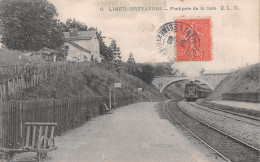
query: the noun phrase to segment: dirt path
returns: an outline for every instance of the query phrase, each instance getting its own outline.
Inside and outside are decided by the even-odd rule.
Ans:
[[[197,148],[182,135],[168,120],[160,118],[155,108],[156,103],[139,103],[127,106],[126,106],[116,110],[111,114],[97,117],[82,126],[71,131],[66,134],[56,138],[56,144],[59,148],[57,150],[50,153],[45,161],[51,161],[55,162],[60,161],[107,161],[182,161],[214,161],[215,159],[208,157]]]

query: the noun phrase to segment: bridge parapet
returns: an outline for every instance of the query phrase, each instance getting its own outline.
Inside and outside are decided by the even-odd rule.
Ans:
[[[228,74],[226,73],[221,73],[223,74],[218,73],[216,74],[207,74],[203,75],[203,74],[193,79],[189,78],[190,77],[173,76],[167,75],[169,76],[164,76],[158,77],[160,76],[155,77],[152,83],[153,85],[159,89],[161,93],[168,87],[173,83],[178,81],[185,80],[197,80],[203,83],[204,83],[209,86],[211,90],[214,90],[219,84]]]

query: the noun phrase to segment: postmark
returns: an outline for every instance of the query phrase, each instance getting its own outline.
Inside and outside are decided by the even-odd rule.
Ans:
[[[170,53],[174,52],[172,44],[173,45],[175,41],[175,27],[174,22],[168,22],[160,27],[157,32],[156,41],[156,45],[159,52],[161,54],[164,56],[168,56],[168,58],[171,57]]]
[[[157,47],[159,51],[162,55],[166,55],[173,58],[177,61],[211,61],[212,57],[211,51],[212,53],[211,31],[211,22],[210,18],[200,18],[198,19],[176,19],[172,22],[167,23],[160,27],[157,33]]]

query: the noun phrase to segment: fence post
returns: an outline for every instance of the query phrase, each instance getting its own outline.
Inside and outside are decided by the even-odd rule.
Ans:
[[[0,102],[3,102],[3,90],[1,88],[1,93],[0,96],[1,94]]]
[[[132,99],[132,103],[134,103],[134,96],[135,98],[134,94],[134,90],[133,88]]]
[[[65,101],[67,101],[66,112],[66,119],[67,117],[66,125],[66,129],[68,129],[69,123],[69,111],[70,99],[69,98]]]
[[[16,91],[17,93],[20,89],[20,84],[19,77],[18,74],[16,78],[17,84],[16,83],[17,88],[16,86]]]
[[[32,86],[35,86],[35,69],[33,72],[33,82]]]
[[[3,133],[2,135],[3,129],[3,120],[2,122],[3,118],[2,110],[3,108],[2,103],[0,103],[0,139],[3,139]],[[3,143],[2,142],[4,141],[0,142],[0,146],[3,147]]]
[[[25,86],[24,85],[25,81],[24,83],[24,77],[22,73],[21,76],[21,87],[23,90]]]
[[[20,136],[22,140],[23,138],[23,114],[22,116],[23,112],[23,106],[22,102],[19,102],[20,116]]]
[[[10,92],[14,94],[15,89],[15,85],[13,84],[15,84],[14,77],[11,79],[12,85],[11,83],[12,88],[11,89],[13,90]]]
[[[3,86],[3,90],[2,97],[4,99],[6,94],[6,90],[5,83],[4,81],[2,85]],[[2,99],[2,101],[3,101],[3,100]]]
[[[95,100],[93,96],[92,99],[92,114],[95,115],[94,112],[94,106]]]
[[[55,115],[54,110],[55,112],[54,107],[54,99],[49,99],[51,100],[52,114],[52,122],[55,122],[54,118],[55,120]]]
[[[7,100],[9,97],[9,80],[7,80],[7,84],[6,91],[7,89],[6,93],[7,91]]]

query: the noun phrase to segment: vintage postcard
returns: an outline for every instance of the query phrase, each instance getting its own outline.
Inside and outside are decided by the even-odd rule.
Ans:
[[[10,161],[85,162],[107,161],[111,162],[138,161],[142,162],[159,161],[196,161],[200,162],[237,161],[260,161],[260,16],[259,0],[111,0],[0,0],[0,162]]]

